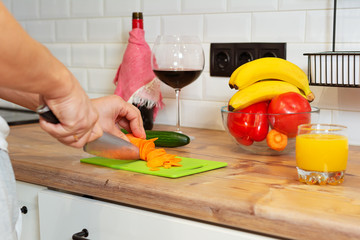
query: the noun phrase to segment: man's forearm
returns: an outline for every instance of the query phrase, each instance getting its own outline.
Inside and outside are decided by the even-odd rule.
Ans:
[[[48,49],[30,37],[22,28],[7,10],[0,0],[0,85],[7,88],[40,94],[46,97],[55,98],[65,96],[72,88],[74,84],[74,79],[64,65],[51,55]]]
[[[39,105],[39,96],[38,94],[28,93],[11,89],[5,88],[0,88],[0,98],[4,99],[5,100],[19,105],[32,110],[35,111],[36,109]]]

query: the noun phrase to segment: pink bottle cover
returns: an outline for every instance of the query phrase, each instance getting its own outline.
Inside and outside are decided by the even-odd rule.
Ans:
[[[145,106],[149,108],[155,106],[153,119],[155,119],[159,109],[163,108],[162,96],[160,88],[160,82],[156,77],[151,67],[151,50],[145,39],[144,29],[136,28],[130,31],[129,36],[128,45],[125,51],[122,62],[119,67],[114,80],[116,87],[115,94],[121,96],[124,100],[136,105]]]

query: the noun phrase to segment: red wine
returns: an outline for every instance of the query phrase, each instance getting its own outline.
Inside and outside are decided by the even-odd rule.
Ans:
[[[182,88],[188,85],[194,81],[198,78],[202,71],[203,70],[184,69],[186,70],[172,70],[164,69],[162,70],[153,70],[156,76],[163,82],[173,88],[178,89]]]

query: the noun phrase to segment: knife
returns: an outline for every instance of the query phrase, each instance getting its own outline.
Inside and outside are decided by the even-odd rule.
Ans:
[[[86,143],[82,150],[92,155],[108,158],[114,159],[129,160],[139,159],[139,148],[127,141],[121,138],[115,136],[106,132],[103,132],[103,135],[99,138],[91,142]],[[48,122],[55,124],[61,123],[60,122],[47,105],[41,105],[37,108],[36,112]]]

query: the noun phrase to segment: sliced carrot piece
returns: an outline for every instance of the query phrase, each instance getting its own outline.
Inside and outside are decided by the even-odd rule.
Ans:
[[[132,143],[139,148],[140,158],[141,159],[145,161],[147,161],[147,166],[148,166],[150,170],[154,171],[159,170],[159,167],[170,168],[173,166],[183,166],[179,163],[181,159],[177,157],[176,156],[176,155],[166,153],[165,149],[161,148],[156,149],[155,147],[155,143],[154,143],[157,139],[158,138],[148,139],[148,140],[135,137],[131,134],[126,134],[126,135],[130,141]]]
[[[140,158],[146,161],[147,159],[147,155],[152,151],[155,149],[155,145],[154,142],[148,141],[147,141],[142,145],[140,154]]]
[[[163,159],[159,158],[156,158],[152,159],[148,161],[147,162],[147,166],[151,168],[155,168],[163,166]]]
[[[288,139],[287,135],[284,134],[274,129],[270,130],[266,137],[267,145],[272,149],[278,151],[282,151],[286,148],[287,144],[287,139]]]
[[[181,158],[175,157],[172,161],[173,163],[177,163],[181,161]]]
[[[165,169],[168,169],[172,167],[173,166],[169,163],[164,163],[163,166]]]
[[[149,159],[155,158],[163,155],[167,153],[166,152],[163,148],[158,148],[160,149],[156,149],[150,152],[147,157]]]

